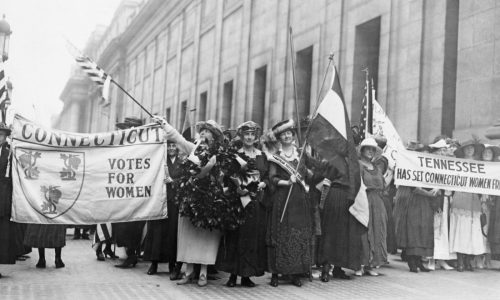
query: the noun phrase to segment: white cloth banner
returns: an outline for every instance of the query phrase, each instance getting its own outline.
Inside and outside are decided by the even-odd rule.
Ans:
[[[165,150],[166,146],[163,131],[160,126],[154,124],[134,128],[103,133],[88,134],[74,133],[47,129],[16,115],[13,122],[12,139],[12,168],[13,190],[12,221],[23,223],[62,224],[90,224],[161,219],[167,217],[166,188],[164,182]]]
[[[398,152],[395,176],[395,184],[399,185],[429,188],[435,188],[472,193],[492,195],[500,195],[500,163],[470,160],[436,155],[405,150],[400,149]]]
[[[404,148],[403,143],[399,135],[394,126],[378,102],[373,98],[373,135],[375,136],[379,135],[387,138],[387,143],[383,151],[384,155],[389,161],[390,166],[394,167],[396,156],[399,149]]]

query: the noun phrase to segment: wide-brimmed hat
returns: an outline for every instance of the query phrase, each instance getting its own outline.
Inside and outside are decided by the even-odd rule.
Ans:
[[[406,149],[412,151],[423,151],[427,149],[427,146],[417,141],[409,141],[406,146]]]
[[[463,158],[465,156],[464,152],[464,148],[468,146],[473,146],[474,148],[474,156],[476,157],[480,157],[486,146],[477,139],[471,139],[461,144],[461,146],[454,151],[455,156],[459,158]]]
[[[493,160],[497,160],[497,156],[498,158],[500,155],[500,147],[495,145],[491,145],[485,144],[485,149],[483,151],[488,149],[492,150],[493,154]]]
[[[279,137],[280,134],[287,131],[291,131],[295,133],[295,122],[291,119],[287,120],[285,120],[278,123],[272,127],[272,131],[276,137]]]
[[[248,121],[241,124],[237,127],[237,134],[240,135],[244,133],[245,132],[254,132],[256,135],[260,135],[261,131],[261,127],[256,123],[252,121]]]
[[[366,147],[370,147],[374,148],[376,152],[375,157],[381,156],[382,150],[378,145],[376,141],[373,137],[369,137],[367,138],[366,138],[360,143],[359,148],[359,153],[361,154],[363,148]]]
[[[142,119],[135,117],[125,117],[123,122],[117,123],[114,125],[119,129],[126,129],[143,125],[143,123]]]
[[[0,132],[4,132],[8,137],[11,133],[11,130],[6,124],[2,123],[0,123]]]
[[[200,132],[204,129],[208,130],[212,133],[215,140],[221,141],[225,138],[224,137],[223,131],[220,125],[218,124],[213,120],[207,120],[209,121],[204,121],[200,122],[197,124],[198,128],[199,133]]]

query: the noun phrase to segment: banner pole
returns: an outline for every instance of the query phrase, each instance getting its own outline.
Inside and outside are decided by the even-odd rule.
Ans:
[[[121,90],[132,100],[138,105],[139,105],[141,109],[147,113],[152,119],[153,117],[153,115],[145,108],[129,93],[118,83],[112,78],[111,77],[111,82],[112,82]]]
[[[322,90],[324,86],[329,69],[333,61],[334,54],[332,52],[329,56],[329,62],[325,71],[325,72],[322,84],[318,93],[315,110],[314,109],[314,113],[313,117],[315,115],[319,107],[319,98]],[[310,132],[310,130],[311,126],[314,121],[314,118],[312,118],[310,124],[309,123],[306,132],[306,134],[299,158],[299,160],[295,170],[295,173],[297,173],[304,154],[307,143],[307,139]],[[280,221],[280,223],[283,221],[284,215],[286,211],[289,200],[290,197],[293,189],[293,183],[290,187],[289,191],[283,210]],[[300,128],[300,123],[299,126]]]

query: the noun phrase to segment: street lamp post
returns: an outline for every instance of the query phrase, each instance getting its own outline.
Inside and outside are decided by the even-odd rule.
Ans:
[[[1,59],[0,63],[7,61],[9,52],[9,46],[10,36],[12,32],[9,23],[5,19],[5,14],[0,22],[0,55]],[[4,124],[6,123],[6,118],[7,110],[11,102],[10,97],[10,93],[12,88],[12,84],[4,78],[5,73],[1,67],[2,74],[0,79],[5,86],[1,87],[5,89],[3,99],[0,103],[1,122]]]
[[[3,19],[1,20],[0,21],[0,51],[2,59],[2,61],[6,61],[8,59],[9,45],[10,36],[12,32],[9,24],[5,19],[5,15],[3,15]]]

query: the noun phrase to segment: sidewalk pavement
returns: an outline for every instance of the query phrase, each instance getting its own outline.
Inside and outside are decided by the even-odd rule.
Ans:
[[[461,273],[454,271],[439,270],[429,273],[410,273],[407,266],[396,256],[390,256],[390,264],[379,269],[381,276],[375,277],[366,276],[349,280],[332,279],[327,284],[315,279],[311,282],[304,278],[301,289],[283,281],[277,288],[269,286],[270,274],[253,279],[257,285],[255,288],[243,288],[238,285],[234,288],[227,288],[224,284],[227,280],[228,275],[223,273],[218,274],[219,280],[210,280],[208,286],[200,288],[195,284],[180,286],[169,280],[167,264],[159,264],[159,274],[151,276],[145,274],[149,266],[149,262],[139,262],[134,269],[120,269],[113,266],[121,261],[108,259],[104,262],[98,262],[88,240],[71,240],[68,236],[67,246],[63,248],[62,257],[67,267],[55,270],[52,248],[46,251],[47,269],[35,269],[38,258],[36,249],[30,254],[30,258],[15,265],[0,265],[0,272],[4,276],[0,280],[0,300],[20,299],[24,300],[33,299],[40,300],[51,299],[87,300],[108,299],[284,299],[288,300],[297,299],[398,299],[500,299],[500,271],[498,262],[495,262],[495,269]],[[119,248],[116,253],[124,258],[123,249]],[[348,269],[347,274],[353,273]]]

